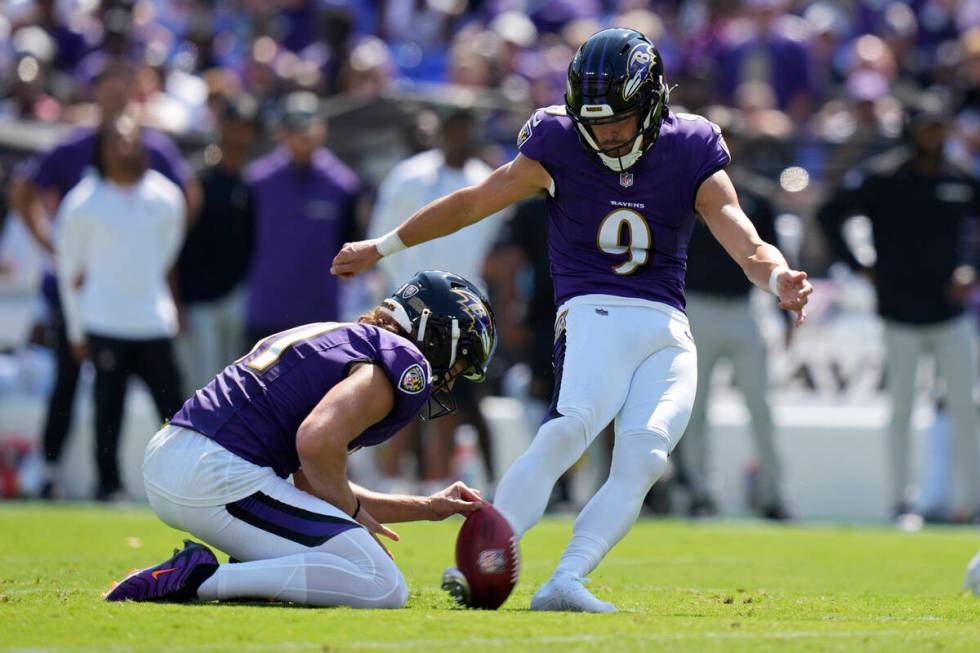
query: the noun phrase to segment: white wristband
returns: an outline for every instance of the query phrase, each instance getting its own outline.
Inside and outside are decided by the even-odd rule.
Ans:
[[[774,267],[770,274],[768,284],[770,292],[778,298],[778,276],[789,268],[781,265]]]
[[[382,257],[388,256],[406,248],[406,246],[397,234],[397,229],[391,231],[387,234],[375,240],[375,244],[376,248]]]

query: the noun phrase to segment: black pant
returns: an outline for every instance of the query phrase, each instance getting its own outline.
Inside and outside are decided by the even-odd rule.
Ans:
[[[282,329],[272,329],[257,327],[246,326],[245,331],[245,347],[244,352],[248,352],[261,340],[271,335],[285,330],[290,327],[285,327]]]
[[[98,495],[103,496],[122,488],[117,456],[127,384],[130,374],[135,374],[147,385],[162,421],[171,418],[181,407],[184,399],[180,386],[180,381],[171,339],[133,340],[107,337],[90,334],[87,337],[90,357],[96,367],[95,390],[95,427],[99,481]]]
[[[45,458],[49,463],[56,463],[60,457],[71,423],[74,401],[81,366],[73,359],[63,319],[58,312],[53,325],[56,333],[55,353],[56,359],[56,375],[54,387],[49,398],[43,434],[43,442]]]

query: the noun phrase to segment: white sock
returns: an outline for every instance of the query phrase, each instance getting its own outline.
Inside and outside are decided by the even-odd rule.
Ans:
[[[198,597],[204,600],[220,600],[253,598],[278,600],[319,607],[343,605],[358,608],[401,608],[407,599],[407,588],[401,574],[393,564],[360,566],[338,555],[321,551],[311,551],[273,559],[220,565],[215,573],[199,586]]]
[[[493,504],[509,522],[518,538],[539,521],[545,510],[552,490],[559,477],[580,458],[588,445],[589,437],[585,423],[579,418],[572,416],[561,416],[547,422],[541,426],[528,449],[512,464],[498,484]]]
[[[616,438],[609,478],[583,509],[575,521],[572,539],[564,552],[554,575],[584,577],[594,569],[610,549],[623,538],[636,521],[647,492],[667,468],[667,439],[660,434],[644,431],[639,433],[621,435]]]

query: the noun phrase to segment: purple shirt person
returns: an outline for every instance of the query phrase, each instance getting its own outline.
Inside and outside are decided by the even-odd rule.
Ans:
[[[369,428],[348,444],[350,450],[383,443],[415,417],[429,398],[431,373],[426,359],[407,339],[375,326],[327,322],[304,325],[271,336],[257,343],[249,354],[230,364],[207,385],[195,392],[171,420],[171,424],[187,427],[210,438],[228,450],[257,465],[271,468],[284,479],[300,467],[296,446],[296,434],[301,424],[329,389],[344,379],[354,364],[367,363],[379,366],[395,390],[395,403],[389,415]]]
[[[324,252],[337,252],[344,241],[352,236],[355,225],[354,213],[359,183],[355,174],[322,145],[325,133],[316,97],[308,92],[288,96],[279,136],[283,146],[251,165],[246,174],[254,204],[255,216],[255,239],[246,311],[246,329],[251,340],[304,323],[335,320],[338,316],[338,280],[327,274],[322,259]]]
[[[779,250],[761,240],[742,209],[724,168],[731,160],[717,127],[701,117],[670,112],[661,52],[636,30],[614,28],[595,33],[576,52],[567,72],[565,106],[535,111],[518,136],[519,155],[478,185],[455,192],[420,209],[395,230],[376,240],[346,244],[333,262],[333,273],[350,277],[403,248],[451,233],[526,197],[547,192],[551,269],[559,304],[554,351],[556,386],[550,410],[528,450],[518,458],[499,482],[494,504],[519,537],[541,518],[556,480],[575,463],[601,430],[614,421],[616,438],[609,478],[576,519],[574,535],[551,578],[532,598],[531,610],[615,611],[614,606],[595,597],[583,586],[584,578],[634,523],[646,493],[666,469],[668,457],[687,426],[696,387],[696,352],[683,309],[686,251],[696,211],[752,282],[780,297],[780,307],[795,312],[800,325],[811,288],[804,272],[790,270]]]

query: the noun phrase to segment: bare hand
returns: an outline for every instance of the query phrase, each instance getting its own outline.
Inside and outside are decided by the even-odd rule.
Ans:
[[[429,519],[433,521],[439,521],[456,514],[468,514],[481,509],[485,502],[478,491],[467,486],[461,482],[456,482],[450,486],[432,495],[428,499],[430,515]]]
[[[348,279],[367,270],[377,263],[382,258],[372,239],[350,243],[345,243],[339,253],[334,257],[331,267],[331,273],[342,278]]]
[[[89,357],[88,344],[84,342],[76,343],[71,345],[71,355],[74,361],[79,364],[83,363]]]
[[[779,274],[776,281],[779,302],[778,308],[795,312],[797,315],[794,321],[794,326],[799,327],[806,319],[805,305],[807,304],[809,295],[813,292],[813,288],[808,280],[806,272],[787,269]]]
[[[372,536],[384,550],[390,558],[395,559],[390,550],[380,541],[379,536],[383,536],[395,542],[400,541],[400,536],[396,533],[380,523],[362,506],[361,510],[357,514],[356,521],[362,525]]]

